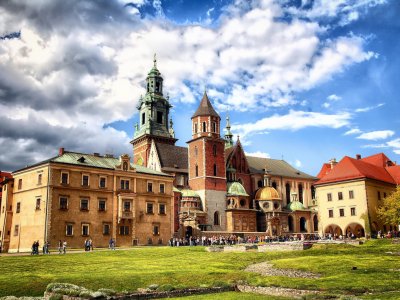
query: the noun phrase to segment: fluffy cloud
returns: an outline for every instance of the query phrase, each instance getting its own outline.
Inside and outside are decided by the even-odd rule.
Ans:
[[[292,94],[315,87],[351,65],[370,59],[375,54],[364,50],[364,38],[354,35],[342,36],[329,40],[322,38],[326,28],[315,21],[295,17],[289,21],[278,20],[287,13],[284,7],[272,0],[236,1],[225,8],[213,26],[189,25],[177,25],[164,16],[160,0],[102,0],[38,1],[21,0],[3,2],[0,6],[0,37],[21,30],[21,38],[0,40],[0,116],[22,130],[5,130],[1,135],[2,149],[9,149],[13,141],[20,141],[18,159],[1,157],[0,163],[11,169],[39,160],[47,155],[31,155],[30,148],[40,149],[33,153],[52,153],[55,145],[78,151],[101,152],[112,144],[125,143],[129,140],[126,133],[108,128],[105,124],[128,119],[135,113],[135,106],[144,88],[144,76],[150,68],[153,52],[158,54],[160,67],[165,79],[165,91],[169,92],[172,103],[196,101],[206,86],[215,96],[218,110],[234,109],[239,111],[285,107],[297,104]],[[237,127],[245,133],[278,127],[275,121],[282,122],[278,128],[299,129],[309,126],[340,127],[348,124],[350,114],[325,115],[317,113],[291,111],[288,115],[277,115],[255,122],[263,129],[258,129],[251,124]],[[154,7],[156,17],[142,14],[140,9],[146,5]],[[113,148],[115,154],[127,151],[125,144]]]
[[[382,131],[377,131],[367,132],[363,133],[356,138],[358,139],[371,140],[375,140],[386,139],[394,135],[395,133],[394,131],[390,130],[380,130]]]
[[[354,135],[362,133],[363,132],[359,129],[357,128],[353,128],[349,130],[344,133],[344,135]]]
[[[271,157],[270,154],[269,154],[265,152],[257,151],[255,152],[246,152],[246,155],[249,156],[258,157],[265,158],[269,158]]]
[[[360,112],[367,112],[372,110],[383,106],[384,105],[386,104],[383,103],[381,103],[375,106],[372,106],[361,108],[356,109],[355,112],[359,113]]]
[[[236,124],[232,126],[232,130],[240,133],[240,136],[245,136],[249,134],[252,134],[267,130],[298,130],[310,127],[318,127],[339,128],[348,125],[352,115],[346,112],[335,114],[325,114],[317,112],[307,112],[290,110],[289,114],[281,115],[276,114],[270,117],[264,118],[256,122],[244,124]]]
[[[328,108],[331,106],[331,102],[333,102],[337,101],[341,99],[341,97],[334,94],[333,94],[329,96],[328,95],[327,100],[330,102],[327,102],[323,103],[323,107]]]

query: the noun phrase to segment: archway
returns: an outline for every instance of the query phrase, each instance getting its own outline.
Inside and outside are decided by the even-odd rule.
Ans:
[[[214,225],[218,226],[219,224],[220,226],[219,213],[217,210],[214,214]]]
[[[302,184],[298,184],[298,198],[301,203],[303,203],[303,186]]]
[[[313,226],[314,232],[317,232],[318,230],[318,224],[319,226],[318,221],[318,216],[316,215],[314,215],[313,220]]]
[[[345,231],[347,237],[351,237],[354,234],[355,237],[363,237],[365,236],[365,232],[363,226],[358,223],[352,223],[347,226]]]
[[[288,226],[289,232],[294,232],[294,223],[293,216],[289,215],[288,218]]]
[[[334,224],[330,224],[332,225],[328,225],[325,229],[324,232],[326,234],[332,234],[332,236],[337,236],[342,235],[342,230],[339,225]]]
[[[307,232],[307,226],[306,219],[305,217],[301,217],[300,220],[300,232]]]
[[[188,238],[192,236],[193,234],[193,228],[191,226],[187,226],[186,228],[185,237]]]

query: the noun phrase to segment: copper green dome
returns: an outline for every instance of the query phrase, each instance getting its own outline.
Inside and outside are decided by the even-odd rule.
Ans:
[[[249,196],[246,192],[246,191],[242,184],[238,182],[232,182],[227,184],[227,194],[233,196]]]
[[[201,197],[194,191],[189,189],[183,189],[182,191],[181,189],[182,197],[182,198],[186,197],[199,198]]]
[[[305,210],[305,208],[303,204],[299,201],[293,201],[289,203],[286,208],[292,211],[303,210]]]
[[[279,195],[279,194],[276,189],[272,187],[267,186],[262,188],[261,188],[257,191],[255,196],[255,200],[281,200],[281,198]]]

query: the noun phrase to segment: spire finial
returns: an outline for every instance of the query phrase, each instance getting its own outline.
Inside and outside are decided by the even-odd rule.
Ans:
[[[154,57],[153,62],[154,64],[154,68],[157,68],[157,64],[156,53],[154,53]]]

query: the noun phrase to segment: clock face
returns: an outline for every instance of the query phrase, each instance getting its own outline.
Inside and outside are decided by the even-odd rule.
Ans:
[[[268,202],[265,202],[263,205],[264,208],[267,209],[271,206],[270,205]]]

